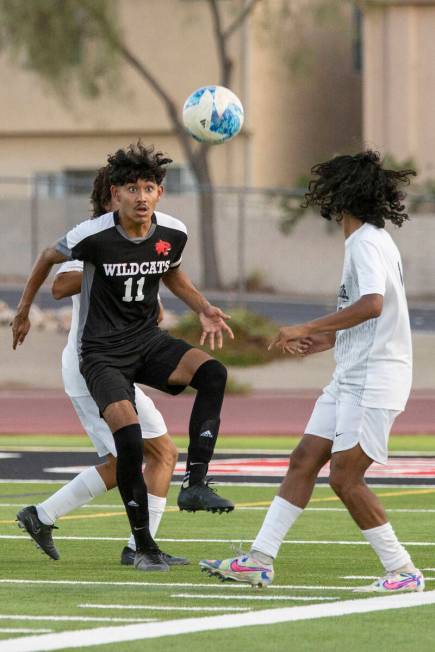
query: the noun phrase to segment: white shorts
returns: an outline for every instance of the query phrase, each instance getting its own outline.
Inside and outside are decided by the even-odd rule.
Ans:
[[[388,459],[388,444],[389,434],[394,421],[400,411],[381,408],[374,408],[355,405],[339,399],[324,391],[317,401],[305,430],[305,434],[310,434],[328,439],[333,442],[331,452],[332,454],[352,448],[359,444],[368,457],[381,464],[386,464]]]
[[[89,394],[81,396],[69,396],[82,425],[92,442],[99,456],[102,457],[110,453],[116,458],[116,449],[112,433],[106,423],[100,416],[99,410],[95,402]],[[151,439],[164,435],[167,431],[166,425],[162,416],[155,406],[152,400],[140,389],[135,384],[135,401],[143,439]]]

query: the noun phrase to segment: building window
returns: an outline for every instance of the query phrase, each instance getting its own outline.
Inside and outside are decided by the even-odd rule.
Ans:
[[[61,198],[72,195],[84,195],[89,196],[91,192],[96,172],[95,169],[69,169],[59,172],[52,172],[36,173],[35,180],[38,190],[39,196],[45,198]]]
[[[96,169],[67,169],[60,172],[44,172],[35,174],[35,181],[38,189],[38,193],[41,198],[61,198],[72,195],[76,196],[84,195],[89,196],[92,190],[93,183],[96,173]],[[169,194],[179,194],[190,191],[195,188],[195,181],[193,176],[188,167],[180,166],[173,166],[168,168],[164,183],[165,190]]]
[[[353,67],[355,71],[360,72],[362,71],[363,63],[363,14],[361,9],[354,7],[353,12]]]
[[[165,191],[169,194],[180,194],[184,192],[191,191],[195,186],[195,180],[189,168],[184,166],[170,166],[167,171],[164,182]]]

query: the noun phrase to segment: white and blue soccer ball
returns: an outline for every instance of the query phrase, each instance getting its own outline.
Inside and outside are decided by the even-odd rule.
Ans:
[[[228,141],[236,136],[241,130],[244,119],[243,105],[237,96],[230,90],[221,86],[212,85],[198,88],[187,99],[183,108],[183,122],[190,135],[199,142],[211,144],[220,144]]]

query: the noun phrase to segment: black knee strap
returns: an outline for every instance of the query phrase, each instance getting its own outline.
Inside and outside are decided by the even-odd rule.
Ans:
[[[211,359],[205,362],[198,368],[191,381],[190,385],[197,390],[205,388],[213,388],[213,390],[220,389],[222,392],[225,388],[227,377],[227,371],[224,365],[217,360]]]

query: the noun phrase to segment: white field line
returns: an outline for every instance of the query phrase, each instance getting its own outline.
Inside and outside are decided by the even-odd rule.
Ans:
[[[0,627],[0,633],[34,633],[32,634],[41,633],[49,633],[53,631],[54,630],[41,628],[36,629],[28,628],[6,628]]]
[[[0,652],[46,652],[68,648],[81,648],[119,642],[157,638],[195,632],[238,628],[242,627],[280,623],[382,611],[415,607],[435,604],[435,591],[350,600],[340,602],[252,611],[244,614],[229,614],[197,618],[191,618],[145,624],[139,624],[120,627],[104,627],[93,629],[78,630],[37,636],[22,637],[0,641]]]
[[[128,605],[106,604],[92,604],[86,603],[77,605],[79,608],[108,609],[148,610],[159,611],[173,611],[198,612],[241,611],[245,612],[250,610],[249,607],[180,607],[164,606],[142,605]],[[188,594],[187,597],[197,597],[196,595]]]
[[[340,579],[355,580],[370,580],[370,579],[374,580],[379,578],[379,576],[361,575],[352,575],[348,576],[341,576]],[[435,581],[435,577],[424,577],[425,581]],[[424,569],[427,570],[429,569]]]
[[[91,503],[80,507],[80,509],[111,509],[109,510],[117,509],[124,510],[124,506],[121,504],[97,504]],[[347,509],[338,507],[307,507],[304,512],[342,512],[344,515],[348,513]],[[412,509],[388,508],[388,513],[435,513],[435,509]],[[236,506],[237,511],[268,511],[268,506]],[[26,501],[18,503],[0,503],[0,508],[17,508],[27,505]],[[176,505],[167,505],[167,510],[165,511],[171,512],[175,509]]]
[[[193,538],[156,538],[156,541],[170,543],[216,543],[235,544],[252,543],[254,539],[243,539],[239,538],[231,539]],[[293,545],[349,545],[364,546],[371,545],[366,541],[344,541],[322,540],[285,540],[282,544]],[[75,541],[125,541],[125,537],[88,537],[66,536],[56,536],[56,540]],[[435,541],[427,542],[423,542],[401,541],[402,545],[411,546],[430,547],[435,545]],[[19,540],[27,541],[28,537],[21,535],[0,535],[0,539]]]
[[[307,596],[290,596],[244,595],[204,594],[197,594],[182,593],[170,595],[173,598],[191,598],[210,599],[217,600],[215,599],[228,600],[241,600],[245,601],[249,600],[256,601],[321,601],[337,600],[337,597],[332,597],[320,596],[315,597]]]
[[[40,580],[18,579],[0,579],[0,584],[42,585],[66,585],[95,586],[125,586],[141,588],[147,587],[176,588],[198,588],[217,589],[221,590],[224,588],[220,584],[206,583],[185,583],[149,582],[145,581],[141,582],[125,581],[102,581],[58,580]],[[275,590],[307,590],[350,591],[357,587],[353,586],[333,586],[311,585],[273,585],[268,587],[268,591]],[[252,587],[244,584],[233,584],[227,583],[224,590],[241,589],[246,589],[246,591],[252,591]],[[195,597],[195,593],[191,593],[192,597]]]
[[[53,480],[49,479],[45,480],[37,479],[0,479],[0,484],[58,484],[67,484],[70,480]]]
[[[0,614],[0,620],[37,621],[49,621],[70,622],[68,621],[77,622],[117,622],[124,623],[153,622],[157,619],[141,618],[122,618],[77,616],[55,616],[53,615],[49,616],[6,614]]]

